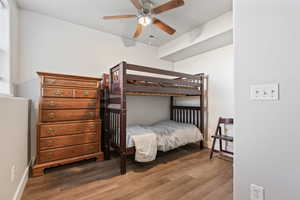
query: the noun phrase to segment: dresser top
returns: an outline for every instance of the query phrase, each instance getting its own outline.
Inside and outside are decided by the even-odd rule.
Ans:
[[[38,75],[41,76],[57,77],[65,78],[76,79],[80,80],[81,79],[89,80],[100,81],[103,79],[101,78],[92,77],[82,76],[75,75],[59,74],[55,73],[41,72],[37,72]]]

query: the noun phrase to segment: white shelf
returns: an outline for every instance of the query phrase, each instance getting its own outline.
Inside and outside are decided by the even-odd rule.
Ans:
[[[173,62],[179,61],[190,57],[228,45],[233,44],[233,29],[232,12],[228,12],[214,19],[209,21],[190,31],[159,47],[158,53],[160,58],[166,60]]]
[[[160,58],[162,59],[170,61],[175,62],[186,59],[190,57],[194,56],[216,49],[229,45],[233,43],[233,30],[230,30],[225,32],[195,44],[187,47],[175,52]]]

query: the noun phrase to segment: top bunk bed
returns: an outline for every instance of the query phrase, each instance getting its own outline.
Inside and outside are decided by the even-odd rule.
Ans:
[[[203,86],[204,74],[200,74],[194,75],[172,71],[165,70],[153,68],[131,64],[125,62],[121,62],[121,63],[114,67],[110,69],[110,75],[106,77],[109,78],[109,81],[105,80],[107,85],[109,84],[110,88],[110,94],[117,95],[133,95],[156,96],[202,96]]]

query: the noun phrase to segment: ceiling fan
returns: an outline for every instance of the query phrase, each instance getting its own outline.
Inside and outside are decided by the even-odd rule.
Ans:
[[[141,34],[143,27],[152,24],[159,28],[165,32],[171,35],[175,33],[177,31],[171,27],[155,17],[153,16],[163,12],[176,8],[180,7],[184,5],[184,1],[182,0],[171,0],[168,2],[157,7],[153,8],[153,4],[151,1],[147,0],[143,0],[142,3],[138,0],[130,0],[131,2],[138,11],[138,14],[121,15],[111,16],[105,16],[102,18],[106,20],[111,19],[118,19],[133,18],[137,18],[138,22],[135,32],[133,36],[135,38],[136,38]]]

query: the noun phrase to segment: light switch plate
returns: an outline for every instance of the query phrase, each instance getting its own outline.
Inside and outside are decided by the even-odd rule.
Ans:
[[[255,85],[251,85],[250,90],[250,96],[252,100],[279,100],[279,84],[277,83],[273,84],[265,84]]]
[[[250,190],[251,192],[250,191],[251,198],[249,199],[254,200],[264,200],[264,188],[260,186],[253,184],[251,184]]]

